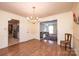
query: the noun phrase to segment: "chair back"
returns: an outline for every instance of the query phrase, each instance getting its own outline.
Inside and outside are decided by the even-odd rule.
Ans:
[[[71,42],[72,36],[72,34],[66,33],[65,34],[65,41],[67,41]]]

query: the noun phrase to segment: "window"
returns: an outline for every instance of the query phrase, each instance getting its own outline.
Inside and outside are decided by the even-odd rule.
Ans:
[[[49,34],[53,34],[54,33],[54,29],[52,25],[51,24],[48,28],[49,32]]]

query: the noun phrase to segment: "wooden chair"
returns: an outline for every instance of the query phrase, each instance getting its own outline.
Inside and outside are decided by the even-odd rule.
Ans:
[[[71,49],[71,44],[72,34],[66,33],[65,34],[65,40],[64,41],[60,41],[60,47],[63,46],[64,46],[66,51],[67,47]]]

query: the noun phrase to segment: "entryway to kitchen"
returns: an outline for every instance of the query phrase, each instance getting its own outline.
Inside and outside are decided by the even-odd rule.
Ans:
[[[11,19],[13,20],[8,21],[8,46],[9,46],[19,43],[19,20]]]

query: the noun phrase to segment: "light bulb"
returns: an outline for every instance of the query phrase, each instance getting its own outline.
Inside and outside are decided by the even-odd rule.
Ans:
[[[35,18],[38,19],[38,17]]]
[[[31,18],[32,20],[32,15]]]
[[[29,19],[29,17],[26,18]]]

